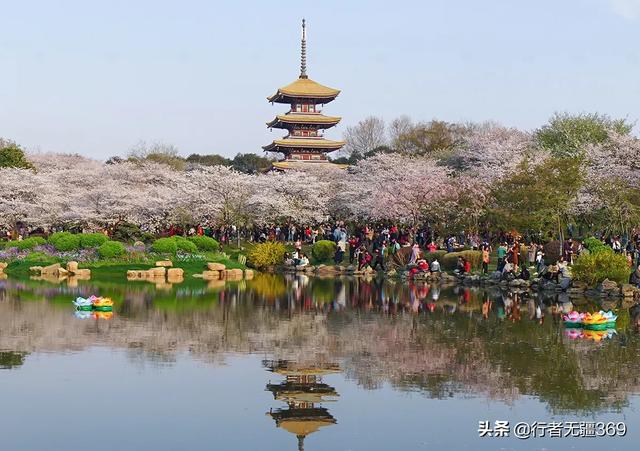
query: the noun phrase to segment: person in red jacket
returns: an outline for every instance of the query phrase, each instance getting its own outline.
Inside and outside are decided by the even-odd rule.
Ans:
[[[358,238],[354,236],[353,236],[348,240],[349,250],[349,260],[350,264],[354,264],[355,252],[358,247],[359,247],[360,243]]]

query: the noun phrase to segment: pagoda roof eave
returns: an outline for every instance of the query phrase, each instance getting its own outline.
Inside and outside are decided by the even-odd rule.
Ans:
[[[335,141],[323,139],[305,139],[286,138],[279,140],[274,140],[271,144],[262,147],[266,151],[270,151],[281,152],[282,150],[277,149],[292,149],[296,150],[305,149],[314,149],[332,151],[339,149],[345,145],[345,141]]]
[[[293,171],[303,171],[308,170],[311,168],[319,168],[335,170],[346,170],[349,165],[345,164],[339,164],[331,162],[327,160],[282,160],[284,161],[273,162],[271,170],[280,172]]]
[[[274,95],[267,97],[268,101],[278,103],[291,103],[296,99],[311,99],[321,101],[317,103],[327,103],[333,100],[339,95],[340,91],[320,84],[308,78],[299,78],[286,86],[278,89]]]
[[[277,91],[274,95],[267,97],[268,101],[273,103],[290,104],[294,103],[298,100],[301,99],[316,100],[316,105],[317,103],[326,104],[336,99],[337,95],[331,96],[305,95],[290,95]]]
[[[342,117],[325,116],[321,114],[304,114],[290,113],[283,115],[279,115],[266,125],[270,128],[286,128],[287,125],[294,125],[298,124],[303,125],[315,125],[321,128],[329,128],[339,123]]]

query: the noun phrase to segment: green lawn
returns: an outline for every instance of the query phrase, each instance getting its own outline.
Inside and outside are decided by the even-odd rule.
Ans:
[[[126,277],[127,270],[145,270],[155,266],[155,261],[162,258],[155,256],[146,256],[146,258],[129,261],[125,259],[111,259],[88,263],[81,263],[78,267],[91,269],[93,279],[107,279],[112,280],[118,277]],[[237,258],[219,253],[204,253],[204,260],[182,260],[175,258],[169,258],[173,263],[173,267],[182,268],[185,272],[185,278],[190,277],[205,270],[207,262],[216,262],[225,264],[228,269],[238,268],[244,270],[246,266],[238,262]],[[33,266],[45,266],[56,263],[65,264],[61,260],[54,257],[39,254],[22,260],[11,261],[5,270],[6,274],[16,277],[28,277],[30,273],[29,268]]]

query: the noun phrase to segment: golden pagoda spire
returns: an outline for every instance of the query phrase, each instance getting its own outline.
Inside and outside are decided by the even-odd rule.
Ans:
[[[302,20],[302,28],[301,51],[301,70],[299,78],[304,79],[308,78],[306,71],[306,23],[304,17]]]

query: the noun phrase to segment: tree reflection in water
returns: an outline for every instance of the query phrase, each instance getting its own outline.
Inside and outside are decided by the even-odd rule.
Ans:
[[[274,362],[287,361],[316,365],[325,362],[338,362],[345,376],[372,390],[387,382],[399,390],[418,391],[429,397],[442,398],[459,393],[493,398],[511,402],[524,394],[534,396],[547,403],[551,411],[583,413],[619,409],[627,405],[629,396],[640,392],[640,341],[626,306],[608,303],[605,308],[615,307],[620,315],[617,333],[598,342],[565,335],[560,314],[572,309],[593,310],[600,307],[598,302],[552,295],[548,296],[461,287],[445,287],[371,279],[316,279],[300,276],[258,275],[254,280],[211,287],[198,280],[160,290],[147,284],[82,282],[76,287],[48,284],[41,281],[0,281],[0,347],[9,363],[2,368],[17,368],[31,352],[79,350],[95,344],[127,349],[132,360],[151,361],[170,366],[178,353],[188,353],[195,358],[214,363],[223,361],[227,353],[264,353]],[[71,301],[75,296],[95,294],[111,296],[117,305],[110,321],[80,320],[72,316]],[[273,411],[275,421],[281,424],[291,407],[287,401],[287,409]]]

